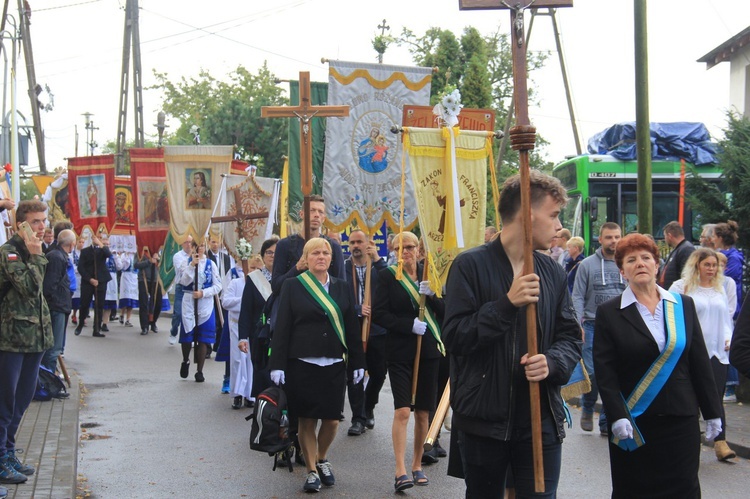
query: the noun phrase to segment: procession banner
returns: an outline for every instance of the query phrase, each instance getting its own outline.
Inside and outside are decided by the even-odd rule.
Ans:
[[[208,229],[217,195],[221,191],[222,174],[228,174],[233,160],[233,146],[164,146],[164,160],[166,168],[170,221],[170,230],[176,242],[181,245],[190,234],[197,242],[203,241]],[[219,227],[212,232],[218,236]]]
[[[404,145],[411,170],[417,203],[420,228],[430,260],[430,281],[432,289],[439,293],[445,283],[450,266],[457,253],[483,243],[486,213],[487,175],[488,161],[491,151],[493,132],[465,131],[457,128],[449,129],[406,128],[404,132]]]
[[[300,138],[300,132],[297,120],[289,120],[288,145],[289,181],[288,211],[290,224],[302,227],[303,220],[300,215],[303,208],[303,195],[301,191]],[[312,138],[312,171],[313,175],[312,194],[321,194],[324,168],[324,157],[326,130],[326,119],[314,118],[311,120]],[[327,105],[328,95],[328,84],[324,82],[310,82],[311,105]],[[290,105],[299,105],[299,81],[290,81]]]
[[[53,226],[59,222],[70,222],[69,192],[68,185],[68,173],[66,172],[57,175],[54,179],[46,188],[41,198],[48,206],[48,211],[47,215],[50,225]]]
[[[226,216],[246,215],[266,212],[270,216],[263,218],[249,219],[239,222],[225,222],[214,225],[222,232],[224,244],[227,250],[236,261],[240,260],[235,248],[238,240],[243,237],[252,245],[253,253],[259,253],[262,243],[273,234],[273,223],[277,216],[277,208],[279,203],[280,179],[251,176],[229,175],[226,180],[224,194],[220,202],[224,204],[219,215]],[[238,196],[240,206],[236,206]]]
[[[33,175],[31,178],[40,195],[45,193],[47,189],[53,181],[55,177],[51,175]]]
[[[110,237],[109,243],[111,251],[119,253],[125,252],[137,254],[138,250],[136,243],[134,220],[134,207],[130,177],[116,176],[114,180],[114,223],[109,233]]]
[[[356,62],[330,61],[328,105],[350,105],[350,115],[346,118],[328,118],[326,131],[325,170],[323,190],[328,212],[327,223],[329,228],[339,232],[353,222],[371,234],[377,231],[385,220],[393,230],[398,230],[401,207],[401,137],[390,132],[391,125],[402,125],[402,111],[404,104],[429,105],[432,68],[391,66],[382,64],[365,64]],[[407,172],[404,211],[404,228],[410,228],[416,223],[417,213],[411,177]]]
[[[70,220],[74,225],[75,232],[90,238],[91,233],[102,230],[109,232],[114,222],[114,178],[115,174],[114,155],[76,157],[68,158],[68,183],[69,195],[68,204],[70,215]]]
[[[139,256],[146,247],[151,255],[156,252],[164,245],[166,236],[169,230],[170,215],[163,149],[153,148],[135,148],[129,150],[131,173],[131,190],[134,201],[133,217]]]

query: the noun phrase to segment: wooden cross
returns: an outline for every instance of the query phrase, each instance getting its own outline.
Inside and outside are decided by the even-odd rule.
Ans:
[[[459,9],[464,10],[511,9],[511,42],[516,124],[510,132],[512,148],[519,152],[519,166],[521,193],[521,211],[524,228],[524,275],[534,273],[531,218],[529,152],[535,146],[535,128],[531,126],[528,113],[527,68],[527,51],[523,12],[529,7],[536,8],[573,7],[573,0],[459,0]],[[532,429],[532,443],[536,492],[545,492],[542,450],[540,397],[538,382],[529,382],[530,390]],[[536,324],[536,304],[529,304],[526,310],[528,357],[538,354],[538,344]]]
[[[313,182],[312,165],[312,134],[311,121],[313,117],[349,117],[349,106],[316,106],[311,104],[310,72],[299,72],[299,106],[262,106],[261,111],[261,118],[298,117],[300,129],[300,148],[301,188],[304,199],[303,209],[304,213],[304,231],[305,239],[309,239],[310,233],[309,208]]]
[[[244,221],[255,219],[268,218],[269,214],[268,212],[262,212],[250,214],[245,214],[242,212],[242,208],[240,188],[239,187],[233,190],[235,203],[235,214],[233,215],[220,216],[211,218],[211,223],[217,223],[236,222],[237,224],[238,238],[244,238],[244,229],[242,225]]]

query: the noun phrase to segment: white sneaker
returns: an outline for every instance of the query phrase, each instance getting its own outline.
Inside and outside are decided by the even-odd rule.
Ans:
[[[173,346],[174,345],[177,343],[179,337],[171,335],[169,337],[169,344]]]
[[[732,394],[730,395],[725,395],[723,398],[723,402],[726,403],[736,403],[737,401],[737,399],[736,394]]]

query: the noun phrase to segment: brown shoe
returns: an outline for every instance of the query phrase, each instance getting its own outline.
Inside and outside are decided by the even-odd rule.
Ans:
[[[719,461],[725,461],[736,457],[736,453],[729,447],[725,440],[714,441],[714,448],[716,456]]]

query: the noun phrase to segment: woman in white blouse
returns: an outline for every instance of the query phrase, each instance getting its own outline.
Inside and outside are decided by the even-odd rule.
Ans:
[[[729,361],[729,351],[733,327],[732,317],[733,307],[730,307],[724,284],[724,278],[716,251],[706,248],[699,248],[688,258],[682,273],[682,278],[671,285],[670,291],[687,295],[693,298],[710,360],[719,396],[723,397]],[[726,442],[726,421],[722,404],[722,431],[715,439],[714,447],[717,458],[721,461],[736,457],[735,452],[730,449]]]

